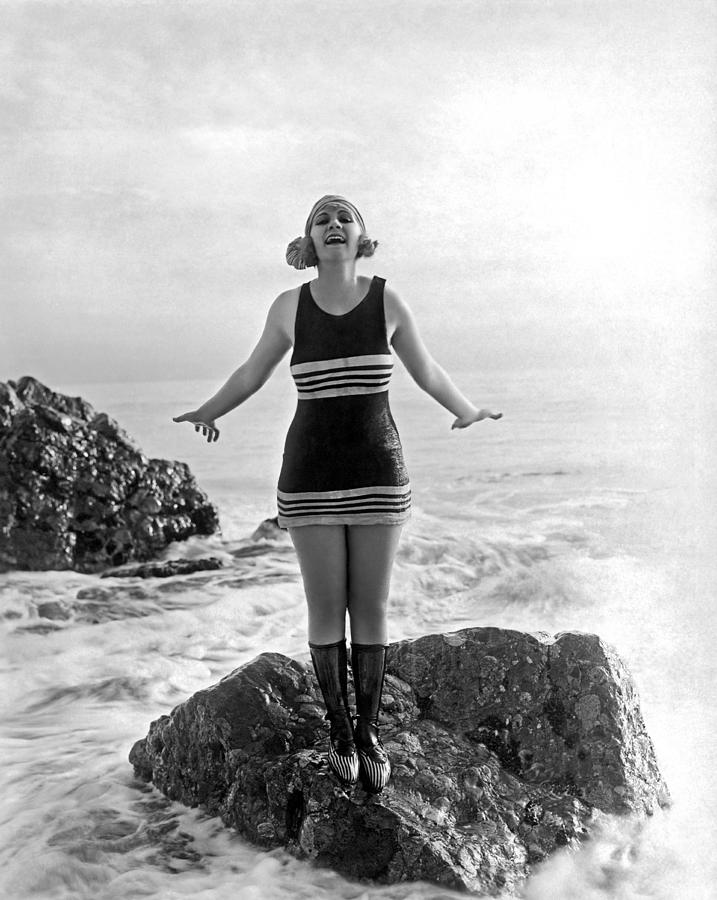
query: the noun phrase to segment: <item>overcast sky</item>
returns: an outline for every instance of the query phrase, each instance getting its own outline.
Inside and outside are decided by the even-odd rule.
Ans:
[[[323,192],[343,192],[358,205],[380,250],[360,271],[384,275],[414,308],[427,341],[442,361],[490,366],[542,361],[555,353],[571,363],[655,352],[703,352],[703,334],[714,321],[717,6],[706,2],[567,2],[367,0],[360,2],[107,2],[78,3],[3,3],[0,7],[2,206],[0,210],[0,380],[31,373],[51,383],[225,376],[248,353],[274,295],[306,278],[284,264],[285,246],[301,232],[308,209]]]

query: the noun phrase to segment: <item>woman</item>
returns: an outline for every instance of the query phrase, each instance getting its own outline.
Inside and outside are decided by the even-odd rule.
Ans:
[[[174,418],[176,422],[190,421],[211,443],[220,437],[215,422],[258,390],[292,346],[291,371],[298,389],[297,412],[288,432],[278,488],[279,525],[288,529],[299,559],[308,606],[308,637],[312,660],[330,720],[329,767],[345,784],[354,784],[360,779],[367,792],[381,792],[390,777],[390,762],[378,735],[378,716],[384,676],[387,639],[387,602],[391,571],[402,525],[410,514],[410,488],[397,431],[387,402],[393,348],[417,384],[456,416],[453,428],[463,428],[486,418],[499,419],[500,415],[474,406],[463,396],[425,349],[408,306],[379,279],[356,274],[356,259],[373,255],[377,243],[369,238],[357,207],[341,196],[327,194],[312,207],[303,234],[287,247],[287,261],[297,269],[316,266],[319,275],[312,281],[281,294],[271,306],[263,333],[248,359],[212,398],[195,410]],[[351,657],[357,716],[353,727],[348,701],[345,621],[348,610],[351,632]]]

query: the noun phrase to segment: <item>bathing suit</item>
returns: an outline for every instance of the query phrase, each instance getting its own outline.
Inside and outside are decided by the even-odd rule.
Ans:
[[[388,388],[393,365],[386,330],[383,295],[385,280],[374,276],[367,294],[353,309],[342,315],[328,314],[315,303],[308,282],[301,287],[296,316],[294,347],[289,367],[298,390],[297,409],[287,435],[277,493],[279,525],[285,527],[319,524],[400,524],[410,516],[410,486],[397,430],[389,407]]]

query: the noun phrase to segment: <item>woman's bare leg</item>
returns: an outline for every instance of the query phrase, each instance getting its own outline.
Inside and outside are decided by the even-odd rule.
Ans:
[[[308,636],[312,661],[331,725],[327,760],[329,767],[344,784],[354,785],[359,779],[359,765],[348,701],[348,678],[345,633],[347,602],[347,552],[345,526],[341,525],[300,526],[289,529],[301,568],[308,609]]]
[[[353,525],[347,527],[348,565],[348,607],[350,619],[352,643],[367,644],[386,644],[388,640],[387,617],[387,605],[392,569],[402,529],[402,525]]]
[[[358,755],[360,778],[366,791],[373,794],[382,792],[391,776],[391,761],[379,738],[379,714],[386,662],[387,626],[387,605],[392,568],[401,532],[401,525],[356,525],[347,528],[349,613],[351,622],[352,667],[357,717],[354,732],[354,740]]]
[[[322,645],[333,643],[345,638],[345,624],[348,599],[346,526],[341,525],[310,525],[288,529],[299,560],[308,607],[308,640],[312,643]]]

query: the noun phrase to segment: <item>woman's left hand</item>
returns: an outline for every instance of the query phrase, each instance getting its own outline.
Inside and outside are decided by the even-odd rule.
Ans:
[[[482,420],[488,418],[496,420],[502,418],[502,412],[494,413],[488,409],[483,408],[470,415],[456,418],[452,426],[452,429],[456,429],[465,428],[474,423]]]
[[[200,410],[194,410],[173,418],[174,422],[179,423],[187,421],[194,425],[195,432],[200,433],[207,439],[207,442],[215,442],[219,439],[220,433],[219,429],[215,426],[215,421],[207,418],[202,415]]]

